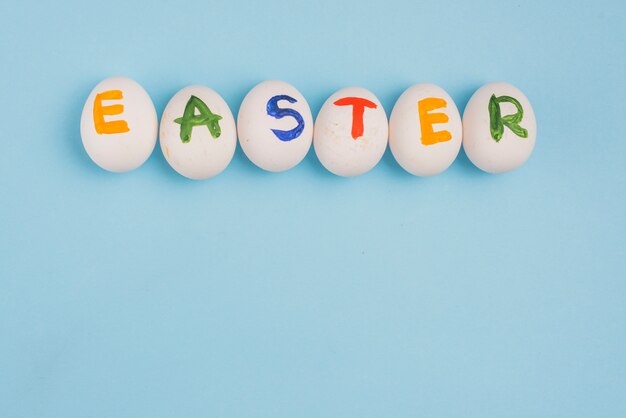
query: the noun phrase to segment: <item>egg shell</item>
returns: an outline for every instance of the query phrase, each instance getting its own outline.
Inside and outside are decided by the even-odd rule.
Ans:
[[[311,146],[313,130],[313,120],[310,108],[304,96],[292,85],[283,81],[270,80],[262,82],[249,91],[242,102],[237,119],[237,127],[240,145],[245,154],[254,164],[263,169],[272,172],[281,172],[293,168],[303,160]]]
[[[468,102],[463,115],[463,146],[465,152],[472,163],[482,170],[491,173],[501,173],[510,171],[522,165],[530,156],[535,146],[537,129],[534,111],[527,97],[517,88],[509,83],[497,82],[484,85],[475,92]],[[491,123],[490,108],[499,111],[501,118],[517,114],[518,110],[515,103],[509,101],[509,97],[518,102],[522,109],[522,119],[515,125],[526,132],[526,137],[518,135],[505,123],[502,128],[500,140],[496,140],[492,131]],[[498,100],[505,99],[494,106],[492,96]]]
[[[195,85],[184,88],[174,95],[167,105],[162,116],[160,126],[160,144],[162,152],[170,166],[180,174],[188,178],[198,180],[210,178],[219,174],[228,166],[232,159],[235,151],[237,138],[235,121],[229,106],[220,95],[213,90],[204,86]],[[191,129],[187,137],[183,125],[183,116],[187,107],[194,112],[193,116],[207,116],[197,106],[205,106],[214,115],[221,118],[215,122],[217,126],[212,134],[208,124],[189,124]]]
[[[106,170],[114,172],[128,172],[141,166],[150,156],[155,146],[158,132],[158,120],[156,111],[152,101],[147,92],[136,82],[126,77],[112,77],[102,81],[92,90],[85,103],[82,114],[80,126],[83,145],[89,156],[97,165]]]
[[[363,174],[375,167],[384,154],[388,140],[388,120],[384,109],[377,97],[371,92],[363,88],[357,87],[348,87],[340,90],[331,95],[323,105],[317,117],[314,130],[314,149],[319,160],[325,168],[336,175],[349,177]],[[362,101],[364,99],[371,104],[362,107],[362,126],[358,121],[354,122],[353,113],[357,106],[346,104],[355,99]]]
[[[389,144],[391,152],[398,163],[408,172],[417,176],[431,176],[441,173],[451,165],[458,155],[462,142],[462,124],[460,115],[454,102],[447,92],[434,84],[417,84],[408,88],[400,97],[395,104],[390,117],[389,128]],[[435,120],[445,118],[449,121],[441,123],[431,123]]]

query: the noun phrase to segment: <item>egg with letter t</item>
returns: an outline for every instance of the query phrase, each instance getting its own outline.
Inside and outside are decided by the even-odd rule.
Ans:
[[[388,140],[388,123],[385,111],[377,97],[371,92],[363,88],[355,87],[350,87],[339,90],[329,97],[323,105],[317,117],[314,132],[314,146],[317,157],[325,168],[336,175],[348,177],[361,175],[367,172],[377,165],[385,152]]]

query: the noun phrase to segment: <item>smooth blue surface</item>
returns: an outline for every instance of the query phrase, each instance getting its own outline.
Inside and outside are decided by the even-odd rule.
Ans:
[[[2,153],[0,176],[0,417],[626,417],[625,105],[626,7],[623,1],[597,2],[406,1],[212,2],[106,2],[1,2],[0,7],[0,117]],[[180,177],[167,164],[158,148],[146,164],[130,174],[108,174],[91,162],[81,146],[78,123],[85,98],[100,79],[122,74],[138,80],[151,95],[159,112],[180,88],[198,82],[220,91],[235,114],[245,93],[263,79],[285,79],[301,89],[315,114],[333,91],[354,84],[375,91],[388,113],[403,90],[417,82],[433,82],[448,90],[462,111],[472,92],[488,81],[507,80],[523,90],[534,105],[540,131],[535,153],[524,167],[507,175],[484,175],[462,154],[448,171],[432,179],[415,178],[402,171],[388,152],[374,171],[355,179],[337,178],[325,171],[311,151],[303,163],[287,173],[268,174],[253,166],[239,149],[227,171],[211,181],[193,182]]]

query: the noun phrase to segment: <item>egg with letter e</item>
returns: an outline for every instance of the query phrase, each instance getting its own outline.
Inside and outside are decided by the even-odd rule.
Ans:
[[[458,155],[462,142],[462,124],[460,115],[456,106],[451,97],[443,89],[433,84],[416,84],[406,90],[397,101],[391,113],[389,125],[389,145],[392,153],[397,162],[408,172],[417,176],[431,176],[441,173],[451,165]]]
[[[313,120],[309,106],[303,95],[292,85],[283,81],[269,80],[256,85],[245,97],[240,108],[237,121],[237,127],[240,145],[246,156],[256,165],[265,170],[273,172],[279,172],[291,169],[303,160],[311,147],[313,128]]]
[[[184,88],[171,98],[165,109],[161,119],[160,130],[160,143],[162,152],[170,166],[180,174],[188,178],[197,180],[210,178],[219,174],[228,166],[232,159],[235,151],[237,138],[235,121],[229,106],[219,94],[207,87],[195,85]]]
[[[502,82],[485,84],[475,92],[468,102],[463,117],[463,145],[465,152],[472,163],[482,170],[491,173],[501,173],[510,171],[522,165],[530,156],[535,145],[537,131],[535,115],[532,107],[526,96],[518,89],[510,84]]]
[[[128,78],[120,77],[106,78],[94,88],[87,99],[83,109],[80,126],[83,145],[89,156],[97,165],[106,170],[114,172],[126,172],[135,169],[143,164],[150,156],[155,146],[158,132],[158,120],[156,111],[152,101],[147,92],[136,82]]]
[[[323,105],[317,117],[314,130],[314,147],[317,157],[325,168],[336,175],[349,177],[363,174],[375,167],[384,154],[388,140],[388,123],[385,111],[377,97],[371,92],[363,88],[355,87],[350,87],[339,90],[329,97]]]

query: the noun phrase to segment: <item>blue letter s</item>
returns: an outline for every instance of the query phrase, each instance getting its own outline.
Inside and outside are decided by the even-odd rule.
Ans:
[[[295,103],[298,101],[287,95],[277,95],[270,99],[267,104],[267,114],[276,118],[279,119],[289,116],[293,117],[299,124],[294,129],[287,131],[271,129],[280,141],[290,141],[300,136],[304,128],[305,124],[303,119],[300,113],[293,109],[283,109],[278,107],[278,102],[281,100],[285,100],[291,103]]]

